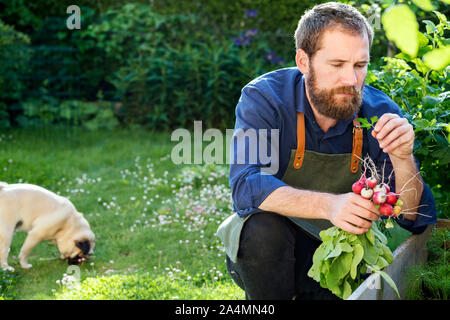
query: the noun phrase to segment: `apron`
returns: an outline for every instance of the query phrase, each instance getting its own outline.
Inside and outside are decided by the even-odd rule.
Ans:
[[[305,125],[304,114],[297,112],[297,149],[291,150],[290,160],[282,181],[294,188],[337,194],[350,193],[352,184],[360,178],[360,160],[362,151],[363,137],[363,131],[359,123],[355,119],[353,122],[353,142],[352,153],[336,154],[326,154],[305,150]],[[224,245],[226,254],[236,264],[239,247],[240,233],[246,221],[251,215],[241,218],[236,212],[222,222],[217,231],[217,235],[222,241]],[[304,231],[316,239],[321,240],[319,235],[320,231],[333,226],[330,221],[321,219],[304,219],[291,217],[287,217],[296,224]]]

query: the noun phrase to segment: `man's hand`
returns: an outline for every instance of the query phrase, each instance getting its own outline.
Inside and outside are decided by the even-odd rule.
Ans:
[[[392,163],[395,174],[395,189],[400,195],[404,203],[403,209],[405,213],[404,218],[411,220],[415,220],[417,216],[412,214],[408,214],[405,212],[412,212],[416,211],[419,205],[423,190],[423,184],[414,160],[413,153],[413,148],[415,136],[413,127],[405,118],[401,118],[397,115],[388,113],[382,116],[377,122],[371,135],[378,140],[383,152],[388,153],[390,159]]]
[[[401,118],[396,114],[386,113],[378,120],[372,133],[373,137],[378,140],[380,146],[383,150],[383,152],[388,153],[390,157],[396,157],[399,159],[407,159],[412,155],[415,135],[414,132],[413,127],[406,118]]]
[[[379,218],[379,212],[375,207],[372,201],[364,199],[359,195],[351,192],[346,194],[336,195],[332,202],[330,203],[328,220],[336,226],[345,231],[356,234],[362,234],[368,231],[372,225],[372,221],[377,221]]]

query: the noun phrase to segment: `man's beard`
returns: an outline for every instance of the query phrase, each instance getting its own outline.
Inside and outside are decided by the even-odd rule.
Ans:
[[[346,86],[330,89],[319,89],[317,85],[317,79],[313,68],[311,68],[309,77],[306,80],[307,84],[306,87],[312,104],[319,113],[327,117],[338,120],[346,120],[351,118],[360,108],[362,101],[362,87],[358,88],[354,86]],[[345,93],[352,94],[352,96],[345,96],[335,97],[339,93]]]

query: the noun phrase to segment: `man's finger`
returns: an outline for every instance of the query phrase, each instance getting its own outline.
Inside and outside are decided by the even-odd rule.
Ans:
[[[405,124],[405,119],[399,118],[393,118],[386,122],[385,124],[376,134],[376,139],[380,141],[380,140],[384,139],[387,135],[395,129]]]
[[[390,113],[386,113],[382,115],[377,122],[373,131],[377,132],[375,133],[379,132],[388,121],[394,118],[399,117],[398,115]]]
[[[363,234],[367,232],[369,230],[365,228],[360,228],[356,227],[349,223],[345,221],[341,221],[343,222],[339,223],[338,227],[345,231],[355,234]]]
[[[348,215],[346,221],[360,228],[366,229],[370,229],[370,228],[372,225],[373,224],[369,221],[365,219],[363,219],[356,215]]]
[[[360,208],[364,209],[363,211],[367,213],[363,216],[363,218],[371,220],[378,220],[379,211],[376,209],[374,203],[371,201],[358,196],[356,200],[352,202],[354,203],[353,204]]]
[[[404,125],[396,128],[389,133],[389,134],[379,141],[380,148],[385,148],[392,143],[395,142],[399,145],[404,143],[408,141],[409,140],[407,139],[412,137],[410,133],[411,129],[411,125]],[[400,141],[395,141],[397,140],[402,140]]]
[[[396,139],[389,144],[388,145],[384,145],[382,146],[383,150],[383,152],[388,153],[389,153],[403,145],[408,146],[406,145],[411,145],[411,149],[413,143],[414,135],[409,132],[407,132]]]

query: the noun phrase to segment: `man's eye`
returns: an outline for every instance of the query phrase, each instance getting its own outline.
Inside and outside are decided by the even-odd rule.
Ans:
[[[332,64],[333,67],[342,67],[342,64]]]
[[[361,64],[359,65],[355,65],[359,68],[363,68],[367,65],[365,64]]]

